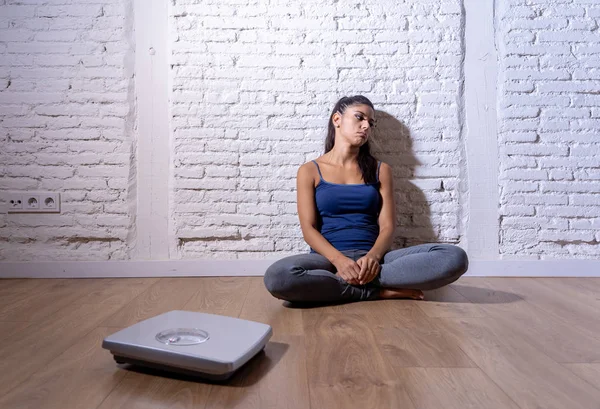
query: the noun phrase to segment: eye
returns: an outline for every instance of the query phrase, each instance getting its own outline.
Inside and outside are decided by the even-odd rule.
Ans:
[[[356,114],[355,116],[359,121],[363,121],[365,117],[360,114]],[[374,120],[370,120],[369,123],[370,127],[375,127],[376,125]]]

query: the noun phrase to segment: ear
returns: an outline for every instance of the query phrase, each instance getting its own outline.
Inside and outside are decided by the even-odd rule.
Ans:
[[[334,127],[339,127],[341,124],[341,116],[339,112],[337,112],[332,115],[332,120]]]

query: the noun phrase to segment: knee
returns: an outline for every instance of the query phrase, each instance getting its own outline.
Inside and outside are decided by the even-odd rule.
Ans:
[[[271,294],[278,292],[282,278],[281,269],[278,264],[280,262],[276,262],[270,266],[265,272],[263,281],[266,288]]]
[[[445,286],[454,282],[460,278],[468,269],[468,258],[466,252],[458,246],[446,244],[438,244],[436,250],[440,251],[443,260],[441,267],[440,275],[435,279],[420,286],[419,289],[424,290],[433,290]]]
[[[275,297],[281,299],[286,299],[286,295],[288,292],[292,270],[294,270],[294,266],[292,266],[284,260],[279,260],[270,266],[266,271],[264,275],[264,284],[267,290]]]
[[[469,263],[468,257],[465,251],[461,248],[455,245],[446,245],[445,249],[447,253],[448,269],[448,275],[457,279],[461,276],[467,271]]]

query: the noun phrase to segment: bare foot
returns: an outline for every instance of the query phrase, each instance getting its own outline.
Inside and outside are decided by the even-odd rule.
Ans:
[[[409,289],[397,289],[383,288],[380,290],[379,297],[382,299],[394,299],[405,298],[417,300],[424,300],[424,294],[421,290]]]

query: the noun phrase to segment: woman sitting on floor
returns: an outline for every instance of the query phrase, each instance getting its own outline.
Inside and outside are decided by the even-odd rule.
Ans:
[[[447,244],[424,244],[390,251],[396,223],[392,169],[388,164],[376,160],[370,153],[369,139],[374,123],[374,106],[365,96],[341,98],[335,106],[330,117],[324,155],[299,167],[297,178],[297,202],[300,224],[304,238],[311,248],[309,253],[290,256],[279,260],[269,267],[264,276],[265,286],[274,297],[294,302],[334,302],[397,298],[423,299],[423,290],[435,289],[453,282],[466,272],[468,265],[467,255],[460,247]]]

